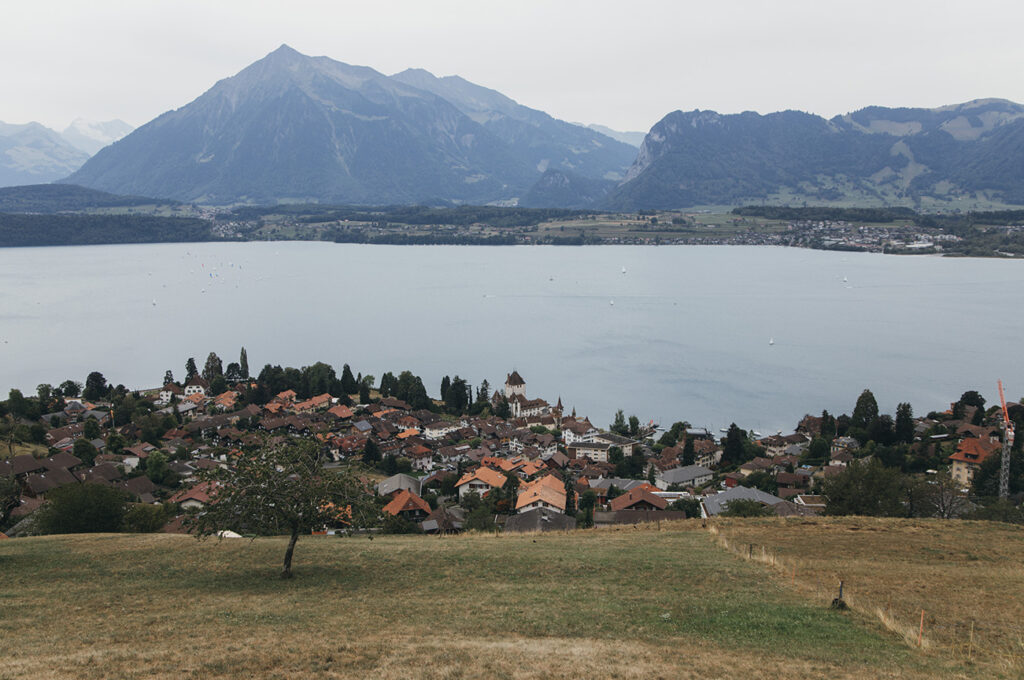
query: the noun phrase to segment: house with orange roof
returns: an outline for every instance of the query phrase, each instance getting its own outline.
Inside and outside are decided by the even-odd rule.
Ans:
[[[664,499],[658,496],[654,495],[648,487],[653,488],[650,484],[634,488],[610,501],[609,506],[612,511],[629,510],[665,510],[669,503]]]
[[[482,496],[492,489],[503,487],[507,480],[504,474],[487,466],[482,466],[467,473],[456,483],[460,503],[469,492],[475,492]]]
[[[431,513],[431,509],[428,503],[415,493],[408,489],[401,489],[394,497],[383,509],[384,512],[393,516],[401,516],[407,520],[412,521],[420,521],[427,517]]]
[[[296,403],[292,406],[292,410],[297,413],[311,413],[322,408],[325,408],[331,404],[331,394],[325,393],[313,397],[307,400]]]
[[[328,414],[332,415],[341,420],[351,419],[354,415],[350,408],[342,404],[338,404],[327,410]]]
[[[959,444],[956,452],[948,458],[952,464],[951,476],[961,484],[968,487],[972,482],[975,474],[985,460],[994,453],[1000,450],[1001,446],[999,442],[993,442],[987,439],[980,439],[966,436]]]
[[[560,484],[558,490],[551,488],[548,484],[536,483],[529,486],[518,495],[516,506],[516,513],[520,514],[537,509],[547,509],[565,513],[567,497],[564,489]]]
[[[277,394],[274,398],[274,400],[282,403],[286,403],[290,404],[296,399],[297,393],[293,390],[288,389]]]
[[[395,438],[402,440],[419,435],[419,430],[415,429],[407,429],[397,434]]]
[[[178,503],[183,510],[201,509],[210,502],[214,491],[214,485],[209,482],[204,482],[187,489],[178,492],[169,499],[173,503]]]

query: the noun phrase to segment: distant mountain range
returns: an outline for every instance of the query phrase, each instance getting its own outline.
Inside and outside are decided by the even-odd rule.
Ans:
[[[301,54],[284,45],[181,108],[166,113],[134,131],[121,121],[99,124],[77,121],[61,134],[32,123],[20,126],[0,125],[0,185],[41,183],[57,179],[110,193],[214,204],[299,202],[360,205],[461,203],[620,210],[667,209],[750,203],[801,204],[919,205],[923,200],[1024,204],[1024,106],[1006,100],[986,99],[932,109],[870,107],[830,119],[796,111],[723,115],[712,111],[674,111],[645,134],[567,123],[458,76],[439,77],[418,68],[387,76],[370,68]]]
[[[96,151],[131,131],[132,127],[120,120],[97,123],[78,118],[62,134],[35,122],[17,125],[0,122],[0,186],[26,185],[50,182],[65,177],[76,170]]]
[[[965,197],[983,197],[1010,203],[1024,204],[1024,106],[1005,100],[989,99],[932,109],[870,107],[828,120],[811,114],[790,111],[761,115],[752,112],[726,116],[710,111],[672,112],[655,125],[647,135],[627,176],[605,203],[613,209],[674,208],[713,204],[731,204],[765,200],[820,203],[849,200],[890,205],[915,202],[926,196],[949,200]]]
[[[284,46],[233,76],[219,82],[193,102],[158,117],[97,154],[65,181],[105,191],[215,203],[296,201],[365,204],[475,202],[515,203],[551,168],[610,183],[622,178],[636,154],[636,149],[587,128],[572,125],[520,105],[501,94],[453,76],[440,79],[423,70],[409,70],[389,77],[367,67],[349,65],[323,57],[308,57]]]

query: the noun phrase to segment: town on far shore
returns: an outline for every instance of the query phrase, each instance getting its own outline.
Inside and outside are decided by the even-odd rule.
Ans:
[[[762,435],[733,425],[717,434],[680,420],[663,427],[620,412],[604,427],[562,403],[529,395],[525,378],[513,369],[496,390],[485,380],[476,388],[457,375],[442,379],[439,398],[430,398],[420,378],[407,371],[380,377],[354,375],[346,363],[340,376],[324,362],[299,369],[268,365],[255,377],[250,376],[245,349],[228,367],[212,352],[201,370],[190,358],[180,382],[167,370],[161,387],[134,391],[108,384],[103,374],[91,372],[83,385],[70,379],[58,386],[39,385],[35,396],[13,389],[0,407],[0,531],[11,537],[46,533],[46,501],[71,489],[94,485],[119,490],[126,502],[120,530],[184,532],[189,514],[202,513],[215,491],[205,472],[231,469],[240,456],[261,447],[303,442],[317,447],[325,468],[354,470],[378,506],[377,521],[358,527],[342,521],[314,532],[332,535],[361,530],[400,533],[454,533],[462,531],[547,531],[719,516],[854,514],[891,516],[972,517],[1019,521],[1024,484],[1019,440],[1014,445],[1009,498],[999,498],[999,473],[1005,426],[1024,420],[1021,403],[988,406],[977,391],[966,391],[944,411],[915,416],[909,403],[898,404],[894,417],[881,412],[869,389],[857,397],[851,415],[803,415],[791,432]]]

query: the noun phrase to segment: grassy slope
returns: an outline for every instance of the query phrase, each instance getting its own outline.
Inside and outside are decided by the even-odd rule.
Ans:
[[[747,677],[756,678],[969,677],[963,667],[911,649],[867,615],[832,612],[760,565],[743,561],[716,545],[712,536],[691,522],[663,530],[592,531],[558,535],[302,539],[296,551],[296,579],[284,583],[276,578],[285,542],[278,539],[209,541],[169,535],[116,535],[51,537],[0,541],[0,639],[4,639],[0,678],[232,678],[236,677],[609,678]]]
[[[859,518],[818,518],[811,521],[749,520],[720,522],[718,526],[727,543],[742,556],[753,550],[755,561],[762,558],[761,546],[784,581],[796,571],[796,588],[821,601],[834,597],[839,579],[845,582],[845,596],[859,611],[871,613],[916,645],[923,609],[924,613],[924,644],[931,647],[933,654],[958,660],[970,659],[976,664],[974,672],[1010,678],[1024,678],[1024,569],[1020,564],[1024,548],[1024,529],[1013,525],[985,522]]]

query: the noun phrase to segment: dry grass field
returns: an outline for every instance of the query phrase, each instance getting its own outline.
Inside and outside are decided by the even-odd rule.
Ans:
[[[768,565],[780,578],[818,602],[830,601],[837,593],[839,581],[844,580],[844,598],[859,611],[875,617],[915,647],[921,632],[921,615],[924,611],[922,645],[931,656],[969,662],[976,672],[1011,678],[1024,677],[1024,529],[1012,525],[984,522],[858,518],[817,518],[809,520],[720,520],[716,525],[724,544],[741,557]]]
[[[177,535],[76,535],[0,541],[0,679],[22,678],[654,678],[942,678],[1007,677],[997,669],[914,648],[862,610],[837,612],[769,566],[741,558],[719,545],[716,536],[693,521],[644,528],[509,536],[304,538],[298,543],[292,581],[278,580],[285,539],[205,541]],[[1000,565],[1004,551],[971,544],[983,578]],[[768,534],[756,520],[724,524],[723,535]],[[869,533],[825,525],[823,541],[836,534],[858,541]],[[780,548],[814,537],[806,530],[802,540],[779,525]],[[936,558],[930,565],[938,571],[949,563]]]

